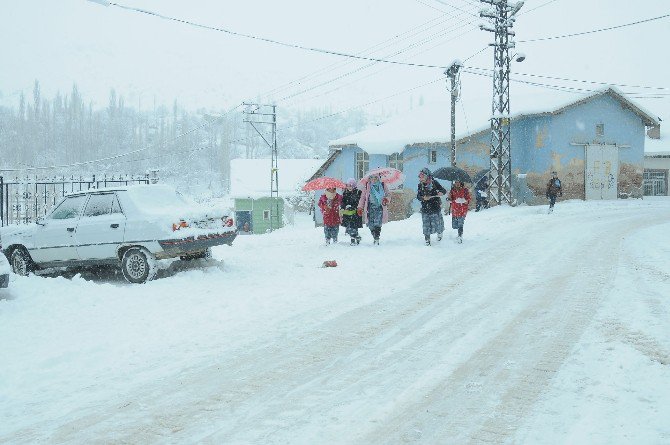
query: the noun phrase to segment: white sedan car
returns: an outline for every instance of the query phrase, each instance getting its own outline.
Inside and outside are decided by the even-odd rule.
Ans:
[[[211,246],[226,244],[231,245],[238,232],[231,216],[216,214],[183,196],[173,188],[163,185],[136,185],[130,186],[90,190],[68,195],[45,217],[30,225],[4,228],[0,231],[0,248],[9,260],[14,274],[25,275],[37,269],[107,265],[119,266],[127,282],[142,283],[151,280],[158,270],[156,260],[179,257],[183,259],[203,258],[209,255]]]

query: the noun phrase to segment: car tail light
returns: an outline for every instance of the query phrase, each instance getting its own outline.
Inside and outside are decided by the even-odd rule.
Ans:
[[[188,227],[188,223],[185,221],[181,220],[180,222],[175,224],[174,222],[172,225],[172,230],[175,231],[179,230],[179,229]]]

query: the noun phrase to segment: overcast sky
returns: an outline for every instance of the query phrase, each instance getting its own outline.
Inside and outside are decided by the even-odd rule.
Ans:
[[[69,91],[75,81],[88,99],[92,98],[97,106],[106,106],[110,88],[115,87],[133,106],[152,107],[154,97],[168,105],[175,98],[190,108],[223,109],[247,99],[273,100],[281,107],[331,107],[334,111],[373,102],[364,109],[374,112],[394,110],[400,112],[418,104],[420,96],[427,102],[448,100],[444,81],[418,87],[442,77],[442,69],[413,68],[356,61],[251,40],[168,21],[114,7],[105,7],[83,0],[0,0],[0,61],[0,101],[15,104],[22,89],[30,97],[34,79],[39,79],[47,97],[57,90]],[[447,65],[455,58],[464,59],[487,46],[491,35],[476,28],[482,20],[474,16],[481,6],[475,0],[341,0],[336,3],[310,0],[257,0],[253,1],[199,0],[116,0],[120,3],[209,25],[301,45],[357,54],[378,44],[376,52],[365,55],[417,63]],[[644,24],[585,36],[516,45],[528,58],[513,67],[513,71],[592,81],[670,88],[670,64],[667,47],[670,42],[670,20],[666,19]],[[528,0],[522,9],[515,28],[519,40],[593,30],[670,13],[669,0]],[[490,109],[491,79],[462,74],[464,108]],[[548,94],[574,98],[579,95],[555,93],[543,88],[512,84],[512,105],[542,108],[542,98]],[[670,121],[670,97],[636,99],[646,108]],[[490,47],[468,61],[468,65],[491,68],[493,55]],[[544,79],[540,82],[592,89],[601,86]],[[624,92],[647,95],[658,90],[621,87]],[[268,95],[269,91],[293,81],[289,86]],[[294,82],[317,71],[318,75]]]

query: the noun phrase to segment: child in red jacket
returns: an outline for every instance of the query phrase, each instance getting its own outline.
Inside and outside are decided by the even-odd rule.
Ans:
[[[324,232],[326,240],[326,244],[330,244],[331,240],[335,243],[337,243],[340,221],[340,207],[342,199],[341,195],[337,193],[335,188],[326,189],[325,194],[320,197],[318,205],[322,212],[324,225]]]
[[[451,213],[452,217],[452,228],[458,230],[458,235],[457,242],[462,243],[463,228],[465,219],[467,214],[470,201],[471,200],[469,190],[464,185],[463,181],[454,181],[453,185],[449,194],[449,199],[451,202],[447,214]]]

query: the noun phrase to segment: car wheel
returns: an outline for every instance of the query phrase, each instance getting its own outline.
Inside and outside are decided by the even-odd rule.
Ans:
[[[11,255],[10,259],[12,270],[15,274],[23,276],[27,276],[34,271],[34,264],[28,253],[25,249],[21,247],[14,250]]]
[[[123,254],[121,267],[124,278],[129,282],[136,284],[144,283],[151,280],[155,277],[157,270],[156,259],[147,250],[140,248],[130,248]]]

